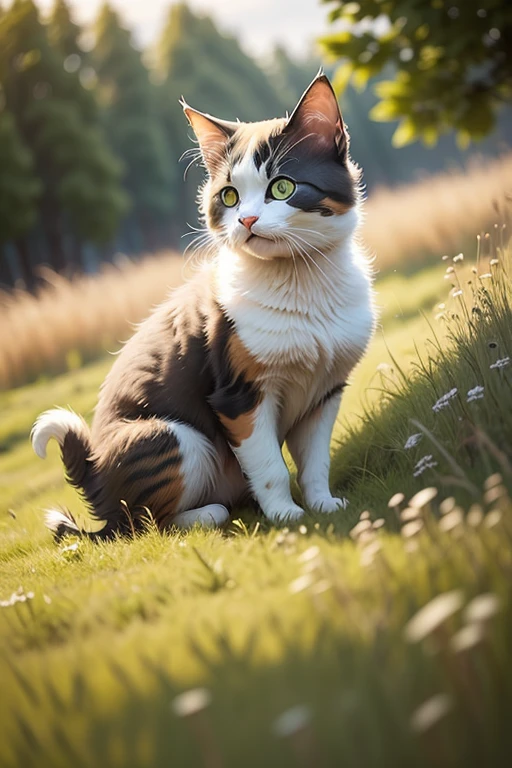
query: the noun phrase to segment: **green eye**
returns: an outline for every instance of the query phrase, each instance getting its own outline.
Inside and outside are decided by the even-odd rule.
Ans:
[[[279,200],[284,200],[289,198],[295,191],[296,187],[295,183],[288,179],[284,178],[279,178],[272,183],[270,187],[270,194],[274,199]]]
[[[222,201],[225,206],[229,208],[236,206],[239,201],[239,195],[236,189],[232,187],[226,187],[221,190],[220,195]]]

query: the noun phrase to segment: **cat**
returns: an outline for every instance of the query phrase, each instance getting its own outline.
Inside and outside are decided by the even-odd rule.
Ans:
[[[252,497],[268,519],[277,523],[298,520],[305,512],[291,497],[289,475],[281,450],[285,441],[297,466],[298,480],[306,508],[330,514],[345,507],[345,499],[333,497],[329,489],[330,441],[347,377],[366,351],[375,323],[371,268],[356,236],[361,207],[360,173],[349,157],[349,139],[332,86],[324,73],[318,73],[289,117],[253,123],[229,122],[195,110],[182,101],[183,110],[196,135],[207,176],[200,193],[200,210],[217,252],[194,278],[180,287],[144,321],[123,348],[101,388],[92,428],[70,410],[54,409],[41,414],[31,431],[34,451],[44,459],[49,438],[58,440],[68,481],[80,491],[94,518],[105,523],[99,532],[81,531],[70,511],[47,510],[46,523],[57,538],[69,532],[105,539],[141,529],[149,514],[159,528],[224,525],[229,519],[228,508]]]

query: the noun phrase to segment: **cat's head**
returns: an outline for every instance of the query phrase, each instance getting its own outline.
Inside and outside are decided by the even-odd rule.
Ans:
[[[311,84],[302,97],[290,117],[253,123],[228,122],[194,110],[183,101],[183,108],[197,137],[208,178],[201,192],[201,210],[208,228],[217,241],[225,243],[238,252],[264,259],[328,251],[356,227],[359,174],[349,159],[347,133],[332,86],[325,75],[320,74]]]

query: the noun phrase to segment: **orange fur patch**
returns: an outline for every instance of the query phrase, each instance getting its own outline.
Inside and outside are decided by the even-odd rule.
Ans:
[[[256,409],[242,414],[235,419],[231,419],[224,415],[220,414],[219,415],[221,422],[228,434],[231,445],[239,447],[243,441],[249,438],[253,432],[254,426],[255,413]]]
[[[331,209],[335,213],[339,215],[344,215],[350,210],[351,206],[334,200],[328,197],[326,197],[321,200],[321,204]]]
[[[228,356],[233,370],[237,376],[241,375],[248,381],[257,381],[263,371],[263,367],[247,349],[237,334],[233,333],[229,338],[228,347]]]

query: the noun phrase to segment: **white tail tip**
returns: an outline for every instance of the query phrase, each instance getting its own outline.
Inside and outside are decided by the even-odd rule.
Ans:
[[[83,431],[84,424],[81,418],[72,411],[58,408],[46,411],[40,415],[34,424],[31,434],[32,445],[35,452],[42,459],[46,458],[46,452],[48,441],[54,437],[62,448],[62,446],[67,433],[72,430],[78,432]]]
[[[61,526],[65,526],[65,528],[75,530],[78,534],[80,530],[76,524],[66,515],[62,511],[55,509],[47,509],[45,512],[45,524],[52,532],[57,532]]]

